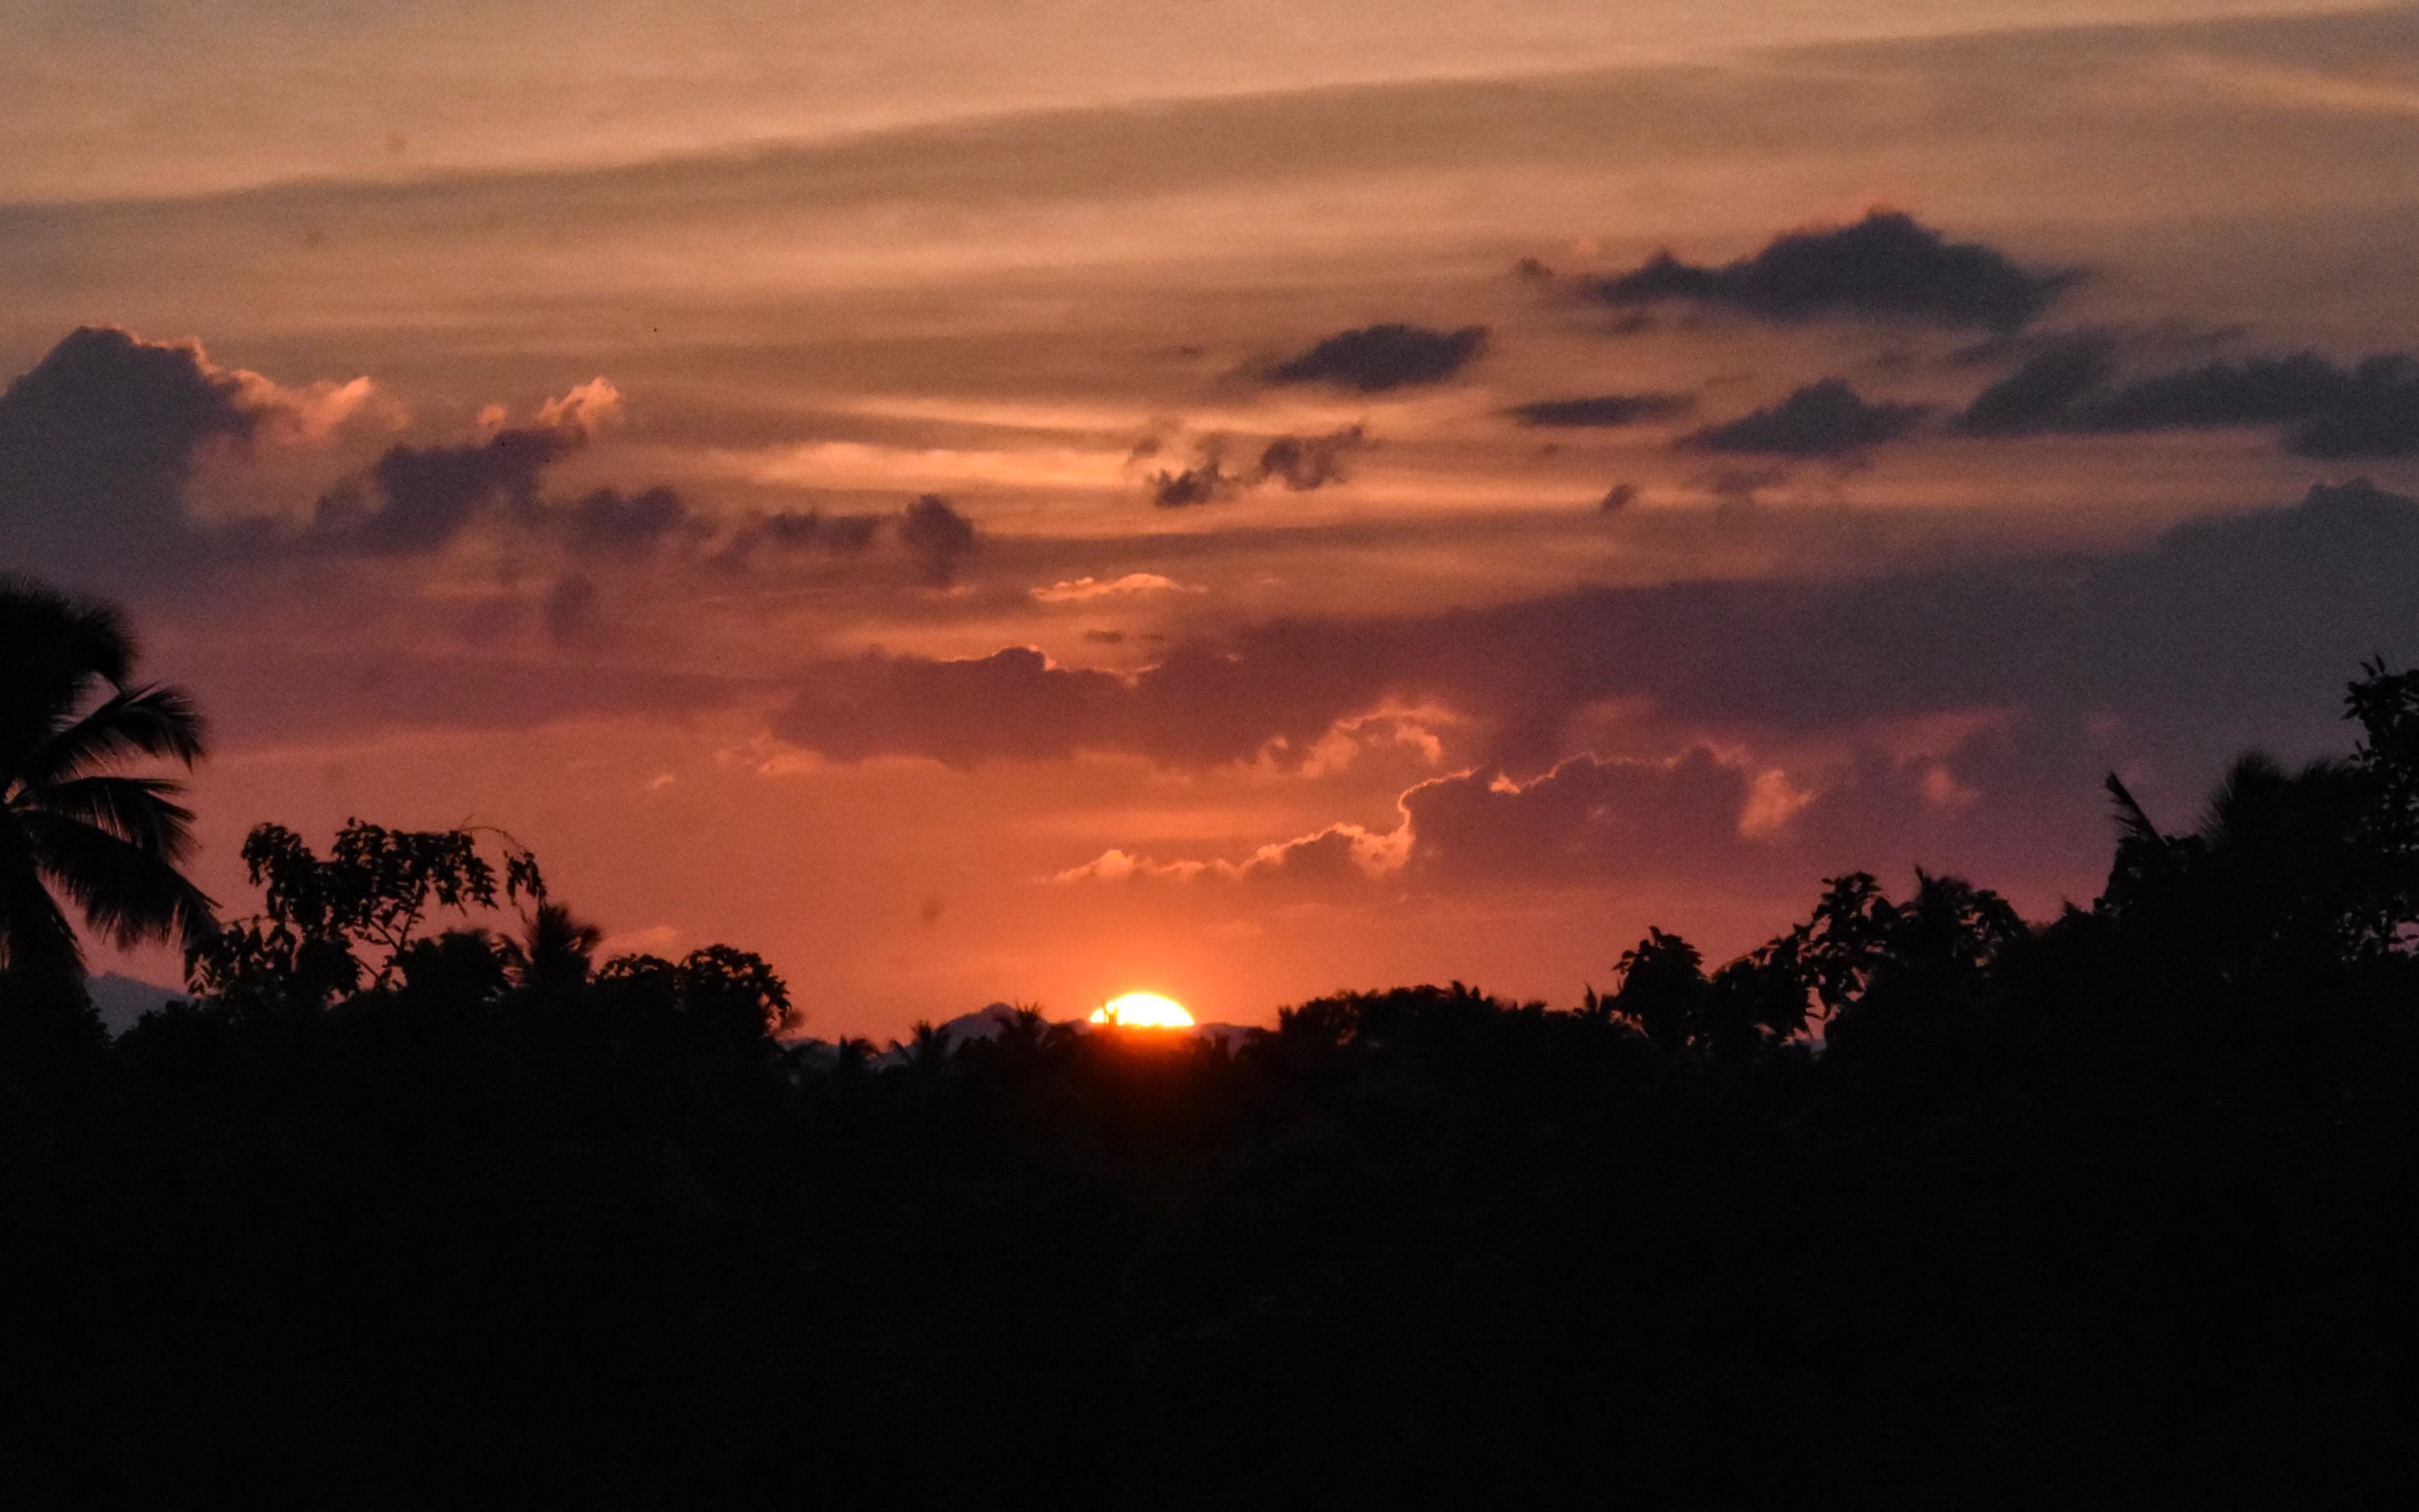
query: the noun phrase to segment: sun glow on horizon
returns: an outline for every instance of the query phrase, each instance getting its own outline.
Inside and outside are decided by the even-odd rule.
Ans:
[[[1174,1029],[1194,1027],[1194,1020],[1181,1005],[1163,995],[1135,991],[1112,999],[1089,1015],[1090,1024],[1131,1028]]]

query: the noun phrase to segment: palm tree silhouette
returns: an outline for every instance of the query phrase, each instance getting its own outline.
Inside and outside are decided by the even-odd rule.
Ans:
[[[522,941],[506,943],[506,958],[523,986],[542,1000],[559,1002],[575,998],[593,974],[594,953],[604,939],[600,927],[575,918],[563,903],[543,902],[528,921]]]
[[[106,771],[116,761],[136,755],[177,761],[189,768],[204,752],[203,721],[185,694],[177,688],[130,683],[136,649],[116,610],[19,579],[0,578],[0,999],[25,991],[79,987],[84,964],[81,944],[61,901],[73,905],[90,930],[122,948],[147,939],[197,939],[214,928],[210,901],[177,869],[191,848],[191,811],[173,801],[177,781]]]

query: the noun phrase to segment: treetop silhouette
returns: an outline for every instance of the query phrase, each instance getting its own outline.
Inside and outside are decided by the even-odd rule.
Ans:
[[[127,760],[148,757],[190,768],[207,748],[204,721],[181,689],[133,681],[137,645],[116,609],[22,579],[0,577],[0,997],[82,994],[83,951],[63,899],[97,934],[122,948],[147,940],[196,940],[212,930],[211,901],[177,870],[191,851],[193,813],[174,800],[180,784],[169,779],[124,774],[115,768]]]

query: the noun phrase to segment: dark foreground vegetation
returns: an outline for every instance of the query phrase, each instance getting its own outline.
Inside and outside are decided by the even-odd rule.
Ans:
[[[349,828],[326,858],[270,826],[250,847],[264,914],[193,936],[195,996],[108,1042],[37,947],[16,947],[0,977],[0,1474],[17,1504],[690,1505],[1034,1499],[1148,1506],[1532,1504],[1555,1492],[1646,1504],[2348,1504],[2408,1486],[2419,1413],[2419,676],[2376,670],[2352,688],[2358,753],[2293,774],[2246,758],[2193,834],[2165,835],[2117,788],[2121,835],[2104,896],[2037,928],[1984,890],[1932,876],[1896,902],[1861,875],[1831,883],[1807,924],[1709,977],[1686,943],[1658,933],[1624,959],[1615,990],[1565,1012],[1433,986],[1307,1002],[1244,1046],[1016,1021],[994,1041],[785,1050],[782,985],[742,950],[590,964],[596,936],[547,899],[534,862],[499,837]],[[432,925],[489,902],[524,910],[516,936]]]

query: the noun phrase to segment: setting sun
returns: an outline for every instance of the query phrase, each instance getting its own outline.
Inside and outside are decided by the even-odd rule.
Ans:
[[[1168,997],[1151,993],[1134,992],[1110,1000],[1089,1016],[1089,1023],[1131,1028],[1188,1028],[1194,1026],[1194,1020],[1182,1006]]]

